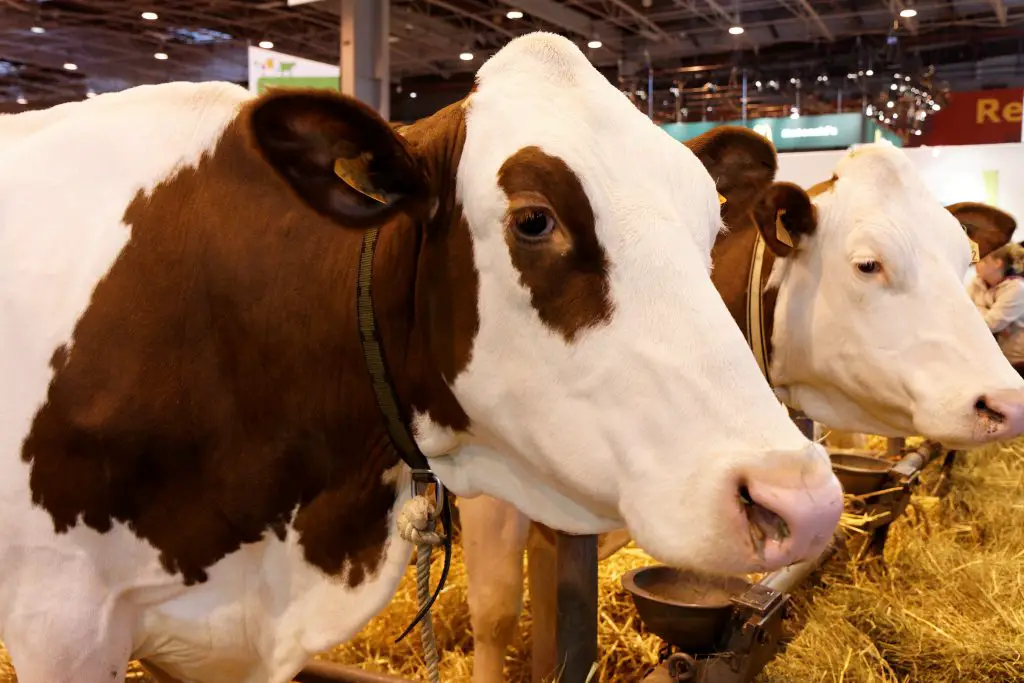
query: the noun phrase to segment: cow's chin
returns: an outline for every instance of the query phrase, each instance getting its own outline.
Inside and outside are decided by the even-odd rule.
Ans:
[[[903,407],[886,408],[880,404],[873,406],[869,412],[865,407],[868,403],[860,404],[852,402],[847,394],[837,389],[796,384],[786,387],[785,394],[786,403],[791,407],[800,411],[810,419],[828,428],[850,432],[891,437],[911,436],[916,434],[912,415]]]
[[[625,525],[614,506],[605,505],[584,496],[578,496],[552,483],[550,479],[519,460],[478,445],[465,445],[452,454],[430,458],[431,467],[448,489],[458,496],[469,498],[484,494],[510,503],[531,519],[554,529],[571,534],[600,534],[620,528]]]

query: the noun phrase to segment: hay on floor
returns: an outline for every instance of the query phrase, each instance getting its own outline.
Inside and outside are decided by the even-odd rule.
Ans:
[[[824,585],[799,593],[795,599],[804,629],[760,677],[760,683],[806,683],[819,682],[1010,683],[1024,680],[1024,444],[1024,440],[1006,447],[982,449],[960,458],[949,497],[942,500],[916,495],[910,512],[894,524],[886,549],[887,574],[870,571],[875,565],[859,566],[833,562],[826,568]],[[645,553],[630,545],[600,565],[600,667],[596,681],[636,681],[656,659],[658,640],[637,630],[635,612],[619,581],[627,570],[654,562]],[[414,640],[394,647],[390,642],[414,612],[414,585],[409,572],[394,603],[352,642],[327,655],[332,659],[420,679],[423,673]],[[459,560],[434,621],[445,651],[442,666],[446,681],[467,681],[472,664],[471,637],[465,598],[465,574]],[[529,597],[506,671],[507,681],[529,681]],[[843,526],[854,529],[868,520],[850,512],[843,517]],[[938,465],[930,466],[921,490],[928,491]],[[871,446],[884,449],[884,441],[878,438]]]
[[[759,683],[1024,683],[1024,440],[1005,447],[978,450],[959,460],[948,499],[915,496],[910,512],[894,524],[886,550],[887,574],[834,561],[825,569],[823,585],[800,592],[795,598],[803,630],[759,678]],[[659,641],[636,630],[635,610],[620,586],[621,575],[634,567],[654,563],[646,554],[630,545],[600,565],[600,666],[595,681],[636,682],[655,660]],[[328,659],[423,680],[418,633],[397,645],[392,642],[416,612],[413,571],[411,567],[392,604],[351,642],[323,656]],[[435,628],[442,651],[442,676],[449,683],[470,680],[472,646],[461,552],[457,547],[451,580],[434,611]],[[506,669],[507,682],[529,681],[529,596]],[[9,666],[0,648],[0,683],[11,683]],[[930,467],[921,491],[928,491],[938,468]],[[864,521],[855,515],[844,515],[844,526],[855,527]],[[440,558],[435,556],[435,580]]]

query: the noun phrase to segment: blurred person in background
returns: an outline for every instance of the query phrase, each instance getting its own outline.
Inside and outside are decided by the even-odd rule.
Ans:
[[[1007,358],[1024,378],[1024,246],[1017,243],[1010,243],[991,252],[977,264],[975,275],[967,282],[967,291],[985,320]]]

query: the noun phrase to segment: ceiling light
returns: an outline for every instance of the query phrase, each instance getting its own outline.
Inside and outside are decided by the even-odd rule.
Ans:
[[[894,82],[890,87],[891,90],[897,90],[898,87]]]
[[[894,79],[898,79],[897,80],[901,78],[901,74],[899,73],[894,73]]]
[[[888,108],[892,108],[895,106],[893,101],[892,100],[888,100],[890,101],[887,101],[886,106]]]
[[[522,11],[516,10],[511,10],[507,12],[506,16],[508,19],[515,20],[522,19],[524,15]]]
[[[158,19],[158,14],[150,11],[146,11],[141,13],[141,18],[150,21],[154,21]]]
[[[24,105],[27,104],[27,100],[24,96],[20,96],[16,99],[16,103],[20,105]]]
[[[865,71],[865,75],[870,77],[874,75],[874,71],[872,69],[868,69]]]
[[[734,25],[729,28],[728,32],[733,35],[739,35],[743,34],[745,30],[742,26],[738,25]]]
[[[410,91],[409,96],[412,99],[416,99],[417,97],[417,93],[415,92],[411,92]]]
[[[156,52],[158,53],[154,53],[153,57],[158,60],[167,60],[169,56],[165,53],[161,52]]]
[[[935,111],[939,111],[941,108],[939,104],[935,103],[933,104],[932,105],[932,109]]]
[[[463,52],[459,54],[459,59],[463,61],[472,61],[474,57],[471,52]]]
[[[899,12],[899,16],[905,18],[912,18],[917,15],[917,11],[912,8],[906,8]]]
[[[587,43],[588,48],[593,49],[600,49],[603,45],[601,41],[597,39],[593,39]]]
[[[41,26],[32,26],[30,29],[31,32],[35,34],[41,34],[45,33],[45,28]]]
[[[916,136],[922,135],[922,131],[918,129],[919,130],[914,130],[914,135],[918,135]]]
[[[78,68],[77,64],[69,62],[63,64],[63,68],[66,70],[73,71],[78,69]]]
[[[269,40],[263,40],[258,43],[258,47],[265,49],[271,49],[274,47],[274,43]]]
[[[756,86],[759,90],[762,86],[762,82],[760,80],[756,80],[758,81],[755,81],[755,88]]]

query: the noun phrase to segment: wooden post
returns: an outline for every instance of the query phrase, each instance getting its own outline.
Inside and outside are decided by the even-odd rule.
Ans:
[[[597,558],[598,537],[593,535],[579,536],[557,533],[556,548],[557,600],[555,632],[560,683],[585,683],[597,658],[597,609],[598,587]]]

